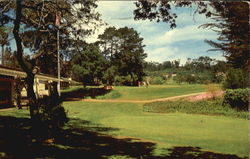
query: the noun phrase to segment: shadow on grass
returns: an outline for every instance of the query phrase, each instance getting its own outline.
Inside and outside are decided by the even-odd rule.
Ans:
[[[68,92],[62,92],[61,97],[63,101],[80,100],[87,97],[96,98],[98,96],[104,95],[110,92],[112,90],[107,90],[103,88],[79,88],[79,89]]]
[[[234,155],[229,155],[203,151],[197,147],[175,147],[168,149],[164,149],[169,153],[159,156],[154,156],[153,152],[156,148],[155,144],[150,142],[134,141],[128,138],[120,139],[105,135],[100,133],[111,131],[115,131],[119,129],[94,126],[88,121],[77,119],[73,119],[66,127],[66,128],[57,133],[53,143],[39,142],[32,142],[32,139],[30,129],[30,120],[26,118],[18,118],[7,116],[0,116],[0,158],[19,159],[47,158],[70,159],[86,158],[93,159],[116,158],[121,158],[152,159],[242,159]]]

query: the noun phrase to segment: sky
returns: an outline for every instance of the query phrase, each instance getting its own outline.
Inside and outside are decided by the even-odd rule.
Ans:
[[[161,62],[171,60],[169,61],[180,59],[181,64],[184,64],[188,58],[197,58],[200,56],[208,56],[220,60],[225,60],[221,52],[207,51],[213,48],[203,41],[206,39],[211,40],[216,40],[217,36],[216,33],[211,30],[207,29],[197,28],[201,25],[212,21],[211,19],[207,19],[204,15],[200,15],[196,14],[193,17],[194,8],[173,8],[178,15],[177,22],[177,27],[174,29],[170,29],[169,24],[162,22],[157,23],[156,21],[142,20],[136,21],[132,18],[134,17],[133,12],[135,6],[133,1],[97,1],[98,6],[97,11],[101,14],[101,18],[111,26],[115,26],[117,28],[125,27],[125,26],[133,28],[137,31],[143,39],[143,43],[147,46],[144,49],[148,56],[145,60],[150,61]],[[102,26],[96,33],[87,39],[88,42],[92,42],[96,41],[99,34],[102,34],[107,26]]]

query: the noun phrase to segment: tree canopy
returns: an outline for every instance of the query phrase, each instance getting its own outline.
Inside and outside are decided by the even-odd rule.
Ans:
[[[50,62],[54,62],[56,58],[57,47],[57,31],[59,28],[60,34],[60,47],[62,55],[65,55],[69,52],[65,51],[70,48],[69,47],[71,41],[68,39],[78,39],[83,38],[90,34],[93,28],[86,29],[85,25],[91,25],[95,26],[99,20],[99,14],[93,11],[97,6],[94,0],[82,1],[75,0],[71,1],[58,1],[50,0],[46,1],[42,0],[30,1],[26,1],[18,0],[22,9],[20,15],[20,25],[21,29],[19,33],[22,41],[22,45],[26,48],[31,50],[27,52],[34,54],[31,57],[32,65],[38,65],[41,67],[43,67],[39,61],[50,60]],[[2,1],[0,4],[1,12],[2,10],[1,21],[1,26],[13,26],[15,18],[15,7],[17,3],[14,1]],[[56,26],[55,22],[57,17],[58,17],[61,26]],[[51,71],[41,69],[42,72],[47,73],[56,72],[55,70]]]
[[[88,85],[97,85],[101,82],[105,68],[106,61],[100,50],[99,47],[93,44],[86,44],[82,47],[81,51],[74,55],[72,61],[72,70],[74,75],[77,80],[77,81],[81,81],[85,86]]]
[[[132,28],[125,27],[117,29],[113,27],[110,27],[105,30],[103,34],[99,36],[99,40],[98,42],[101,49],[104,55],[108,62],[109,67],[114,66],[116,67],[117,72],[118,76],[120,76],[124,78],[130,78],[130,80],[126,80],[122,83],[124,84],[133,85],[135,84],[137,80],[142,80],[142,79],[145,74],[143,70],[143,62],[147,55],[144,51],[143,38],[140,37],[138,32]]]
[[[218,42],[216,41],[206,40],[206,42],[215,48],[211,50],[219,50],[223,51],[224,55],[229,63],[235,68],[242,68],[246,70],[250,70],[249,49],[249,4],[246,2],[231,2],[227,3],[223,3],[219,5],[214,5],[215,13],[212,14],[212,18],[216,21],[213,23],[204,24],[203,27],[209,28],[213,30],[218,33],[219,37],[217,38]]]
[[[78,43],[72,51],[74,55],[71,60],[73,68],[73,75],[76,79],[81,81],[85,85],[98,85],[102,84],[107,85],[133,85],[137,84],[137,80],[142,80],[145,75],[143,68],[144,59],[146,58],[146,54],[144,51],[143,39],[140,37],[138,32],[132,28],[125,27],[117,29],[114,27],[106,28],[103,34],[99,35],[97,42],[91,44],[83,43],[79,40]]]

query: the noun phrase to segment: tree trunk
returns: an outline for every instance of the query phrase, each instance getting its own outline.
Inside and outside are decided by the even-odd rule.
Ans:
[[[34,74],[28,74],[26,78],[27,88],[27,94],[29,101],[30,110],[30,114],[32,121],[33,124],[35,124],[39,123],[40,119],[38,103],[37,97],[36,97],[33,86],[34,84]]]
[[[4,55],[5,57],[4,53],[5,49],[4,51],[4,45],[1,45],[2,51],[2,65],[4,65]]]
[[[39,123],[40,119],[38,105],[38,101],[34,92],[33,86],[34,84],[34,76],[35,76],[31,69],[25,64],[23,57],[23,52],[22,41],[19,35],[19,31],[22,14],[22,0],[16,0],[16,18],[14,22],[14,26],[13,33],[16,43],[17,48],[17,52],[16,57],[17,55],[17,60],[22,69],[26,74],[27,75],[26,79],[27,89],[27,95],[29,100],[30,112],[30,116],[32,121],[32,125],[35,129],[35,127],[39,127]]]
[[[136,82],[133,74],[131,72],[129,73],[132,79],[132,85],[136,85]]]

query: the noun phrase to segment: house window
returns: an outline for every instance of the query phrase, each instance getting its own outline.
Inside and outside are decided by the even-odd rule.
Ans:
[[[45,82],[45,90],[48,90],[49,88],[49,82]]]

